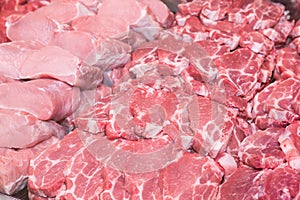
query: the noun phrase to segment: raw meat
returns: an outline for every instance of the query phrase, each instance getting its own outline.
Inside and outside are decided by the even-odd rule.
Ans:
[[[54,23],[56,22],[41,13],[30,12],[30,13],[23,15],[10,15],[8,19],[7,20],[7,27],[6,34],[9,39],[13,41],[23,40],[26,41],[35,41],[39,42],[44,45],[48,43],[51,37],[54,30],[58,28],[58,24]],[[25,34],[23,30],[27,30]]]
[[[237,168],[237,163],[235,159],[231,154],[225,152],[220,154],[219,154],[215,161],[217,161],[219,165],[223,168],[224,173],[224,177],[227,177],[231,175]]]
[[[259,128],[264,129],[270,126],[284,126],[288,123],[291,123],[296,120],[300,118],[295,111],[291,103],[297,93],[295,93],[300,87],[299,81],[293,78],[289,78],[289,79],[278,81],[270,84],[266,87],[254,97],[253,102],[253,108],[250,115],[255,119],[255,123]],[[296,106],[296,104],[293,105]]]
[[[82,16],[91,16],[95,14],[86,7],[79,1],[70,2],[66,1],[54,1],[49,4],[38,9],[33,13],[36,15],[41,14],[51,19],[57,23],[60,24],[68,24],[72,22],[75,19]]]
[[[36,41],[40,42],[45,45],[49,43],[53,33],[56,30],[60,30],[64,29],[64,24],[71,23],[71,21],[81,16],[87,16],[94,15],[94,13],[90,11],[83,5],[79,2],[54,2],[35,11],[24,15],[12,15],[8,18],[6,23],[7,29],[6,33],[8,38],[13,41],[19,40],[30,41]],[[27,30],[25,35],[23,30]]]
[[[55,128],[53,120],[60,122],[58,131],[38,135],[37,139],[32,137],[22,142],[5,142],[5,147],[27,147],[52,136],[60,137],[61,125],[69,132],[60,142],[43,151],[30,161],[28,182],[29,196],[33,199],[216,199],[300,199],[300,165],[299,152],[300,86],[298,66],[300,48],[299,23],[290,20],[282,5],[266,0],[228,1],[220,0],[181,0],[178,8],[179,12],[172,14],[160,0],[87,0],[53,0],[49,5],[27,15],[13,15],[9,17],[7,33],[9,38],[16,41],[3,45],[2,63],[0,78],[0,97],[0,108],[15,115],[7,116],[7,120],[16,115],[27,125],[26,117],[30,116],[37,123]],[[27,23],[30,29],[27,33],[21,32]],[[39,25],[42,31],[33,36]],[[59,89],[53,91],[52,85],[59,85]],[[23,101],[13,100],[19,95]],[[25,126],[24,131],[32,127]],[[23,126],[15,120],[16,125]]]
[[[185,153],[183,157],[176,162],[172,163],[164,169],[162,171],[160,177],[161,184],[163,187],[163,191],[164,199],[189,199],[192,197],[198,199],[212,200],[215,199],[218,192],[217,187],[220,183],[222,179],[223,174],[219,166],[211,159],[206,157],[202,158],[194,154]]]
[[[233,199],[245,200],[256,199],[270,199],[274,200],[289,199],[299,199],[299,185],[300,175],[297,171],[292,169],[286,165],[281,165],[273,170],[265,170],[259,171],[251,168],[244,165],[241,165],[222,185],[219,190],[218,199],[222,200]]]
[[[52,137],[40,143],[33,147],[18,150],[7,148],[0,148],[0,165],[1,169],[0,176],[0,192],[8,194],[12,194],[17,192],[21,190],[26,187],[26,183],[28,176],[28,169],[30,160],[38,155],[42,151],[51,145],[57,143],[58,139],[56,137]]]
[[[173,13],[170,12],[170,11],[165,4],[161,3],[163,2],[159,0],[138,0],[142,3],[148,6],[158,22],[165,28],[169,28],[172,24],[173,20]]]
[[[82,62],[68,51],[56,46],[46,46],[34,52],[26,58],[19,70],[19,74],[20,78],[25,79],[50,78],[49,77],[57,79],[67,83],[71,85],[86,89],[94,88],[101,83],[102,79],[102,73],[101,69],[80,63]]]
[[[36,0],[26,1],[20,0],[22,1],[12,0],[9,1],[5,0],[1,0],[0,3],[0,43],[9,41],[6,35],[6,29],[5,25],[6,23],[6,19],[9,15],[14,14],[24,14],[28,12],[33,11],[37,9],[42,6],[49,4],[50,3],[46,0]]]
[[[49,45],[56,46],[58,46],[62,48],[71,52],[74,56],[78,57],[81,61],[85,59],[95,48],[96,44],[96,42],[95,38],[91,35],[85,32],[77,31],[58,31],[53,33],[52,37],[49,43]]]
[[[86,132],[98,134],[99,133],[104,133],[106,129],[106,125],[109,121],[109,115],[110,97],[107,97],[97,101],[86,109],[81,112],[76,116],[73,116],[74,119],[72,121],[75,127]]]
[[[4,43],[0,44],[0,73],[7,77],[15,79],[19,79],[19,70],[22,65],[22,64],[26,59],[32,52],[37,50],[42,47],[40,44],[33,42],[15,41],[17,42],[12,42]]]
[[[84,60],[84,64],[85,63],[92,66],[98,67],[104,71],[108,71],[114,68],[123,66],[124,65],[128,62],[129,62],[131,57],[130,53],[132,49],[131,50],[131,46],[125,43],[112,39],[107,39],[103,40],[101,39],[97,41],[97,46],[88,55]]]
[[[241,38],[240,41],[240,46],[242,47],[246,47],[253,51],[254,53],[267,54],[271,51],[274,45],[274,43],[267,38],[262,34],[258,32],[254,31],[252,32],[247,32],[243,33]]]
[[[1,109],[0,116],[0,123],[1,131],[0,136],[1,138],[0,143],[0,147],[11,148],[28,148],[33,146],[53,136],[57,137],[59,139],[63,138],[65,132],[62,126],[53,121],[42,121],[27,113],[18,111]]]
[[[32,192],[40,196],[45,197],[53,197],[57,195],[63,188],[62,187],[65,180],[63,173],[66,167],[67,163],[83,146],[79,133],[77,131],[68,134],[63,140],[49,148],[48,150],[43,152],[31,161],[29,169],[29,175],[28,186]]]
[[[290,167],[299,171],[300,171],[300,148],[299,144],[300,139],[299,132],[299,121],[290,125],[286,128],[285,133],[281,134],[278,140],[280,144],[280,146],[282,150],[285,154],[285,158],[288,162]]]
[[[80,100],[80,93],[78,88],[70,86],[62,82],[54,80],[48,79],[39,79],[26,82],[12,82],[0,84],[0,108],[3,108],[17,110],[28,112],[37,118],[43,120],[47,120],[52,119],[57,121],[61,120],[71,114],[75,110],[76,110]]]
[[[166,151],[165,145],[170,142],[162,138],[155,140],[128,141],[121,139],[109,142],[102,134],[95,135],[75,130],[57,144],[41,154],[31,162],[29,184],[30,191],[35,195],[41,197],[49,197],[73,199],[84,198],[105,199],[141,198],[150,199],[171,198],[179,195],[183,198],[190,198],[198,194],[194,190],[201,191],[205,190],[207,193],[200,193],[204,199],[214,199],[217,193],[216,186],[221,182],[223,173],[220,167],[211,158],[205,157],[200,157],[196,154],[188,153],[181,154],[180,151],[176,150],[173,159],[170,153]],[[174,184],[180,182],[173,182],[172,179],[186,181],[187,176],[191,184],[195,182],[195,185],[185,184]],[[149,158],[147,162],[143,161],[145,156]],[[164,160],[165,156],[173,160]],[[176,178],[176,174],[183,178],[180,179]],[[185,170],[188,162],[189,170]],[[211,176],[206,175],[208,169]],[[83,184],[77,184],[79,180]],[[178,160],[180,155],[183,156]],[[178,190],[174,189],[175,186]]]
[[[277,54],[276,59],[276,68],[281,78],[285,79],[293,77],[293,78],[300,79],[300,73],[298,67],[300,63],[300,56],[295,48],[290,47],[286,47],[281,49],[280,49],[275,53]]]
[[[97,15],[89,17],[88,16],[82,17],[77,19],[72,22],[72,26],[74,29],[91,33],[98,37],[103,38],[109,38],[122,39],[126,38],[130,28],[135,31],[142,34],[146,39],[151,40],[155,39],[158,33],[161,28],[154,18],[147,9],[146,5],[143,4],[135,0],[127,0],[121,2],[117,0],[111,0],[109,1],[104,1],[98,9]],[[113,12],[117,10],[120,12]],[[114,26],[111,25],[114,24]]]
[[[283,152],[280,147],[278,140],[280,135],[284,132],[284,128],[269,128],[263,131],[259,130],[252,135],[246,137],[240,145],[238,154],[241,161],[242,161],[249,166],[259,169],[264,168],[275,168],[281,164],[285,162],[285,157]]]
[[[260,87],[258,80],[260,68],[263,62],[263,57],[256,54],[245,48],[240,48],[233,52],[223,54],[223,55],[216,59],[214,63],[215,63],[219,70],[219,75],[223,81],[223,82],[228,99],[235,96],[241,96],[246,98],[251,99],[256,89]]]

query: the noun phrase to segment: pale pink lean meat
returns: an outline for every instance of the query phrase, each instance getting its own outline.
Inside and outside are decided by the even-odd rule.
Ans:
[[[102,79],[102,72],[100,68],[98,68],[82,64],[80,60],[75,56],[68,51],[61,48],[57,46],[46,46],[34,52],[26,58],[19,70],[19,74],[20,78],[25,79],[50,78],[54,78],[60,80],[69,84],[73,86],[77,86],[84,89],[94,88],[101,83]]]
[[[87,16],[79,18],[73,21],[72,26],[74,29],[91,33],[98,37],[103,38],[109,38],[122,39],[126,38],[128,33],[130,29],[142,34],[145,38],[149,40],[153,40],[157,36],[160,29],[159,23],[157,22],[145,5],[135,0],[129,0],[120,2],[116,0],[111,0],[109,1],[104,1],[98,9],[97,15],[93,16]],[[117,10],[120,12],[113,12]],[[112,23],[115,26],[111,26]],[[113,15],[115,17],[110,17]]]
[[[54,80],[48,79],[39,79],[26,82],[12,82],[0,84],[0,108],[24,111],[29,113],[42,120],[47,120],[52,119],[58,121],[66,117],[76,110],[80,100],[79,96],[80,96],[79,88],[72,87],[62,82]]]
[[[13,41],[23,40],[26,41],[35,41],[39,42],[44,45],[48,43],[51,37],[54,30],[58,28],[58,24],[53,21],[53,20],[42,14],[33,12],[23,15],[13,15],[9,16],[9,17],[6,24],[7,24],[7,28],[6,33],[8,38]],[[27,30],[24,35],[24,30]]]
[[[58,46],[66,50],[70,51],[73,55],[78,57],[81,61],[85,59],[95,48],[96,46],[96,41],[94,37],[90,34],[85,32],[77,31],[56,31],[58,32],[54,32],[52,37],[49,43],[49,45],[56,46]]]
[[[21,66],[25,60],[33,51],[37,50],[43,46],[35,42],[17,41],[14,42],[4,43],[0,44],[0,73],[7,77],[15,79],[19,79],[19,70]]]
[[[53,136],[54,136],[60,139],[65,135],[65,131],[62,126],[53,121],[43,121],[39,120],[35,117],[30,114],[23,112],[18,111],[1,109],[0,116],[0,123],[1,131],[0,136],[1,138],[0,143],[0,147],[11,148],[27,148],[32,147],[37,144]]]

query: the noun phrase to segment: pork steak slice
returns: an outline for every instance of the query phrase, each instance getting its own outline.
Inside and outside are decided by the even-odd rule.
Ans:
[[[9,42],[0,44],[0,73],[7,77],[15,79],[19,79],[19,69],[27,57],[35,50],[37,50],[42,47],[40,44],[34,42],[16,41],[14,42]]]
[[[80,95],[79,88],[72,87],[62,82],[51,79],[39,79],[26,82],[12,82],[0,84],[0,108],[18,110],[30,113],[37,118],[43,120],[47,120],[52,119],[58,121],[66,117],[72,113],[77,107],[79,103],[80,99]]]
[[[21,66],[19,70],[19,74],[20,78],[25,79],[50,78],[49,77],[57,79],[67,83],[71,85],[86,89],[94,88],[101,83],[102,79],[102,73],[101,69],[83,64],[79,59],[68,51],[57,46],[46,46],[28,56]]]
[[[162,187],[163,197],[168,200],[175,199],[188,199],[193,198],[207,200],[211,200],[215,199],[218,192],[217,190],[218,186],[222,180],[223,173],[221,169],[215,161],[208,157],[201,157],[196,154],[184,153],[183,157],[182,157],[176,162],[172,163],[162,170],[160,177],[159,183]]]
[[[101,38],[107,38],[122,39],[126,38],[128,33],[130,29],[142,34],[147,40],[154,40],[161,28],[158,22],[156,21],[154,16],[152,16],[150,11],[146,5],[138,1],[132,0],[124,1],[120,2],[116,0],[110,1],[104,1],[99,7],[97,15],[88,17],[87,16],[83,17],[77,19],[72,22],[72,27],[76,30],[78,30],[92,33],[94,35]],[[115,14],[114,10],[118,10],[121,11]],[[116,24],[115,26],[111,26],[112,24]],[[112,14],[114,17],[112,18]]]
[[[222,200],[229,199],[239,199],[243,200],[258,199],[272,199],[276,200],[287,199],[295,199],[299,198],[299,184],[300,174],[295,170],[291,168],[285,164],[283,164],[272,170],[268,169],[262,170],[256,170],[245,165],[240,165],[236,171],[222,184],[219,190],[218,199]]]
[[[0,126],[1,131],[0,136],[1,138],[0,143],[0,147],[11,148],[27,148],[32,147],[37,144],[53,136],[54,136],[60,139],[66,134],[62,126],[57,123],[53,121],[43,121],[38,119],[30,114],[23,112],[11,110],[1,109],[0,116]]]
[[[290,167],[299,171],[300,169],[300,148],[299,144],[300,139],[299,132],[300,126],[299,122],[294,122],[296,123],[293,123],[286,128],[284,133],[281,136],[280,134],[279,140],[280,146],[285,155],[285,158],[288,162]]]
[[[274,168],[285,162],[285,156],[283,152],[280,147],[278,140],[280,136],[284,131],[284,128],[269,128],[263,131],[259,130],[251,135],[245,138],[239,147],[239,153],[238,153],[240,160],[249,166],[260,169],[263,168]]]
[[[65,186],[64,187],[65,178],[63,173],[66,168],[68,162],[83,146],[81,139],[77,130],[73,131],[75,132],[70,133],[62,140],[58,143],[52,146],[47,150],[42,152],[36,157],[30,161],[29,173],[28,186],[30,191],[35,194],[42,197],[54,197],[59,194],[60,190],[63,190]]]
[[[6,34],[8,38],[12,41],[24,40],[25,41],[36,41],[44,45],[48,44],[54,30],[58,28],[58,24],[54,21],[46,16],[42,14],[33,12],[31,12],[24,15],[10,15],[7,20],[7,27]],[[23,30],[28,30],[25,35]]]
[[[299,74],[299,70],[297,66],[298,66],[300,62],[300,58],[299,54],[296,49],[290,46],[277,50],[276,55],[277,53],[276,60],[276,68],[279,73],[281,78],[283,79],[292,78],[300,79]]]
[[[294,108],[297,108],[298,103],[293,99],[297,99],[298,92],[299,88],[299,80],[292,78],[288,79],[283,79],[279,81],[270,84],[261,91],[253,98],[252,102],[253,108],[250,115],[254,119],[256,124],[259,128],[264,129],[270,126],[285,126],[289,123],[291,123],[300,118],[299,116]]]

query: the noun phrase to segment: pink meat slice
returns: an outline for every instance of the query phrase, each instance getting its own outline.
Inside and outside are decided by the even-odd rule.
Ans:
[[[196,70],[200,73],[202,81],[207,82],[213,81],[216,77],[218,72],[218,68],[214,65],[212,58],[208,53],[205,48],[204,48],[198,44],[191,44],[193,45],[186,46],[183,55],[188,58],[193,65],[194,65]]]
[[[94,88],[101,83],[102,79],[102,73],[101,69],[94,67],[82,64],[78,57],[75,56],[68,51],[57,46],[46,46],[28,56],[20,68],[19,71],[20,78],[25,79],[50,78],[49,77],[57,79],[67,83],[71,85],[76,86],[87,89],[90,88]]]
[[[111,0],[107,1],[104,1],[98,9],[98,13],[96,16],[86,17],[88,16],[82,17],[77,19],[72,22],[72,27],[76,30],[84,31],[89,32],[99,37],[104,38],[122,38],[126,37],[130,27],[137,32],[142,34],[145,37],[150,40],[154,39],[157,35],[160,28],[159,24],[155,20],[153,16],[147,11],[147,7],[137,1],[133,0],[127,0],[121,2],[117,0]],[[113,12],[117,10],[120,12]],[[115,17],[110,17],[113,15]]]
[[[29,13],[22,16],[16,15],[11,15],[7,20],[7,28],[6,33],[8,38],[12,41],[22,40],[30,42],[31,41],[35,41],[39,42],[44,45],[48,44],[54,30],[58,28],[58,25],[51,19],[44,15],[40,13],[32,12]],[[24,30],[28,30],[25,32],[24,34]]]
[[[96,42],[92,35],[89,34],[85,32],[77,31],[57,31],[56,33],[55,31],[48,45],[57,46],[69,51],[74,55],[80,59],[82,62],[95,48],[95,42]]]
[[[239,153],[238,153],[240,160],[249,166],[260,169],[263,168],[275,168],[281,164],[285,162],[285,157],[284,153],[281,149],[278,140],[280,135],[284,132],[284,128],[269,128],[262,131],[260,130],[249,136],[244,139],[239,148]]]
[[[147,88],[137,88],[132,94],[129,101],[129,109],[133,116],[132,120],[138,122],[138,127],[145,131],[140,135],[146,138],[152,138],[161,131],[164,125],[163,123],[167,120],[171,120],[171,116],[175,113],[176,109],[177,101],[176,95],[168,91],[160,90],[155,90],[145,87]],[[137,132],[136,134],[138,135],[141,133]],[[143,99],[143,101],[139,100]]]
[[[278,85],[268,97],[266,101],[265,102],[265,108],[271,118],[272,118],[279,121],[285,121],[290,122],[300,117],[296,115],[291,103],[294,98],[294,92],[298,90],[300,87],[300,82],[296,79],[292,78],[280,81]]]
[[[162,199],[163,197],[162,188],[158,187],[159,185],[159,177],[160,173],[157,171],[153,172],[145,173],[139,173],[125,174],[125,176],[124,187],[129,194],[131,199],[144,199],[155,200]]]
[[[53,136],[54,136],[60,139],[66,134],[62,126],[53,121],[42,121],[38,119],[30,114],[23,112],[18,111],[1,109],[0,116],[0,124],[1,134],[0,147],[13,148],[28,148],[33,146]]]
[[[219,153],[224,152],[226,148],[231,137],[234,125],[232,121],[235,117],[237,115],[236,111],[229,109],[223,105],[213,101],[207,98],[199,97],[198,96],[196,104],[198,104],[198,108],[191,105],[189,109],[191,121],[191,128],[194,129],[195,134],[193,140],[193,149],[198,152],[202,155],[209,155],[215,159]]]
[[[253,24],[253,28],[254,30],[261,29],[265,29],[273,26],[278,22],[284,11],[284,6],[272,2],[255,0],[250,7],[250,10],[248,6],[248,8],[254,15],[254,19],[251,24]],[[251,19],[249,19],[252,16],[248,15],[247,17],[250,22]]]
[[[263,30],[262,33],[272,41],[276,44],[281,44],[285,42],[287,38],[290,34],[293,35],[294,22],[290,21],[285,17],[287,16],[282,16],[277,24],[272,28],[268,28]]]
[[[81,90],[80,93],[80,103],[78,107],[75,112],[72,113],[72,119],[77,117],[80,114],[86,110],[89,110],[91,107],[104,99],[109,98],[112,92],[112,88],[103,84],[101,84],[96,88],[89,90]]]
[[[279,138],[279,140],[280,146],[285,155],[285,158],[288,162],[290,167],[299,171],[300,171],[300,138],[299,134],[300,126],[299,121],[288,126],[285,131]]]
[[[202,9],[204,7],[203,2],[199,1],[192,1],[190,2],[182,3],[178,5],[179,12],[183,14],[184,15],[193,15],[198,16]]]
[[[268,199],[267,198],[276,200],[287,199],[298,199],[300,195],[299,186],[300,188],[300,175],[299,171],[297,171],[291,168],[287,165],[282,165],[271,171],[269,172],[265,180],[264,190],[264,194],[262,198]]]
[[[285,79],[293,77],[293,78],[300,79],[300,75],[299,77],[300,72],[298,67],[300,63],[300,56],[297,51],[293,48],[289,47],[285,47],[276,51],[276,69],[277,69],[279,73],[281,78]]]
[[[40,196],[45,197],[54,197],[59,194],[60,190],[64,190],[65,177],[63,173],[66,168],[69,161],[83,146],[80,135],[81,133],[77,130],[76,130],[64,137],[60,142],[39,154],[38,156],[31,160],[29,171],[29,175],[28,186],[31,192]]]
[[[268,99],[269,95],[273,92],[279,83],[280,82],[275,82],[270,84],[261,91],[258,93],[256,95],[253,99],[252,102],[253,106],[252,104],[253,110],[252,108],[251,113],[250,115],[254,118],[260,115],[262,115],[266,113],[267,112],[264,105],[266,104],[262,103],[267,99]]]
[[[262,34],[256,31],[252,31],[254,32],[247,32],[243,33],[241,38],[240,41],[240,46],[242,47],[246,47],[253,51],[254,53],[267,54],[271,51],[274,45],[274,43]]]
[[[95,159],[94,155],[90,153],[88,149],[84,148],[84,149],[78,151],[68,162],[65,168],[64,174],[65,178],[65,183],[66,187],[64,193],[59,197],[66,199],[72,200],[81,199],[100,199],[99,197],[103,190],[104,181],[103,177],[102,172],[103,165],[99,161]]]
[[[172,162],[178,159],[182,154],[175,143],[171,139],[167,134],[158,138],[152,139],[128,140],[119,138],[114,140],[110,140],[98,134],[95,142],[91,143],[88,137],[83,138],[84,143],[86,147],[94,156],[98,160],[103,163],[105,167],[122,172],[131,174],[136,173],[143,173],[154,172],[163,168]]]
[[[100,199],[127,199],[130,197],[128,192],[126,191],[124,186],[125,178],[124,174],[121,172],[117,170],[109,168],[104,168],[102,172],[102,175],[105,181],[104,182],[104,186],[103,191],[100,195]]]
[[[166,5],[161,1],[159,0],[139,0],[139,1],[148,6],[158,22],[165,28],[169,28],[172,24],[174,15],[173,17],[173,15]]]
[[[108,137],[113,138],[115,137],[132,138],[132,139],[140,137],[149,138],[153,138],[157,137],[164,128],[166,126],[165,121],[169,119],[174,113],[176,109],[177,99],[174,93],[167,90],[156,90],[153,88],[146,86],[142,87],[138,87],[130,89],[130,91],[123,91],[113,97],[110,112],[110,121],[108,125],[107,133]],[[169,98],[169,102],[165,101]],[[122,106],[120,108],[120,102]]]
[[[251,93],[255,90],[257,86],[258,78],[258,71],[259,71],[263,61],[263,57],[256,54],[250,50],[246,48],[241,48],[229,53],[226,53],[219,58],[217,58],[214,62],[218,68],[220,76],[224,74],[224,78],[228,83],[225,82],[224,85],[226,92],[229,97],[233,95],[238,96],[244,96],[247,98],[251,98],[253,94]]]
[[[48,5],[42,7],[35,11],[35,14],[41,14],[48,17],[50,19],[51,19],[60,24],[65,24],[70,23],[75,19],[82,16],[89,16],[94,15],[94,12],[90,11],[87,7],[80,2],[78,1],[56,1],[52,2]]]
[[[3,108],[23,111],[31,114],[37,118],[43,120],[50,120],[48,119],[58,120],[58,121],[66,117],[72,113],[77,107],[80,100],[79,95],[79,89],[70,86],[62,82],[50,79],[39,79],[26,82],[12,82],[0,84],[0,107]]]
[[[19,79],[19,69],[25,60],[33,51],[37,50],[43,46],[39,44],[34,42],[19,41],[15,41],[13,42],[9,42],[0,44],[0,73],[7,77],[15,79]]]
[[[215,161],[208,157],[200,157],[199,155],[190,153],[184,153],[183,157],[176,162],[172,163],[162,170],[159,179],[163,194],[165,199],[171,200],[172,199],[190,199],[192,198],[210,200],[216,199],[216,196],[218,192],[218,187],[222,179],[223,173],[221,169]]]
[[[104,71],[108,71],[114,68],[122,66],[129,62],[131,58],[131,53],[132,49],[131,46],[123,42],[113,39],[98,39],[96,42],[95,46],[92,50],[84,60],[84,63],[93,66],[98,67]]]
[[[222,200],[233,199],[238,199],[242,200],[247,199],[251,200],[256,193],[250,193],[250,189],[256,189],[257,185],[255,179],[260,177],[261,176],[260,171],[256,170],[245,165],[240,165],[236,171],[220,186],[218,195],[218,199]]]
[[[222,200],[229,199],[238,199],[242,200],[259,199],[272,199],[276,200],[287,199],[297,199],[299,196],[299,186],[300,174],[295,170],[291,168],[286,164],[282,164],[273,170],[263,170],[259,171],[244,165],[239,166],[239,168],[221,185],[218,196],[218,199]]]
[[[1,74],[0,75],[0,84],[4,83],[13,82],[17,82],[17,80],[7,77]]]
[[[50,138],[30,148],[20,149],[21,150],[16,150],[9,148],[0,148],[0,165],[2,169],[0,173],[0,192],[5,193],[10,195],[19,191],[26,187],[26,184],[28,176],[28,171],[30,159],[34,158],[42,151],[59,141],[56,137],[50,137]]]
[[[234,157],[235,160],[238,164],[239,160],[238,153],[241,143],[244,139],[249,131],[250,130],[251,132],[251,128],[250,126],[246,121],[247,125],[246,128],[241,128],[236,124],[238,124],[238,120],[234,120],[235,127],[234,125],[234,127],[230,138],[227,145],[226,150],[227,153]]]

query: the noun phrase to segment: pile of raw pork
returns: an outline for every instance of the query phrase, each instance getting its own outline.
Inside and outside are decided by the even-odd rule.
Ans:
[[[27,187],[30,199],[106,199],[154,199],[177,199],[230,200],[257,199],[279,200],[300,199],[300,21],[293,21],[283,5],[265,0],[204,0],[182,1],[178,6],[178,12],[172,13],[161,0],[60,0],[44,1],[32,0],[28,1],[0,1],[0,115],[0,192],[11,195]]]

